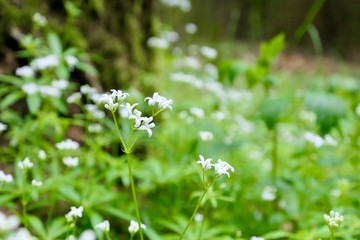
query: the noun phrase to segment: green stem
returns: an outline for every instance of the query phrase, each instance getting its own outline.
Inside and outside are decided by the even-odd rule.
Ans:
[[[334,232],[330,230],[330,240],[333,240],[334,238]]]
[[[135,187],[133,174],[132,171],[131,162],[129,153],[127,153],[127,157],[128,169],[131,183],[131,187],[132,195],[135,206],[137,220],[139,227],[139,229],[140,239],[143,240],[143,234],[141,226],[141,221],[139,209],[136,195],[136,191]]]
[[[107,231],[105,231],[105,235],[107,240],[111,240],[110,235],[109,237],[109,232]]]
[[[277,131],[277,127],[275,126],[273,130],[273,141],[272,158],[272,167],[273,179],[274,183],[276,183],[278,172],[279,163],[278,154],[278,142]]]
[[[216,177],[211,184],[205,188],[205,189],[201,197],[200,198],[196,207],[192,214],[192,215],[188,222],[179,239],[180,240],[182,240],[185,234],[192,222],[194,218],[194,217],[198,210],[208,190],[213,184],[217,179]]]
[[[128,150],[126,145],[124,141],[119,128],[118,125],[114,112],[112,112],[113,120],[115,124],[116,130],[120,140],[123,147],[123,151],[126,153],[128,153]]]

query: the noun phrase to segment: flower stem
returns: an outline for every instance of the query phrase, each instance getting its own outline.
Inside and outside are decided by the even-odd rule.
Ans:
[[[123,147],[123,151],[126,153],[128,153],[127,145],[125,143],[122,136],[119,128],[118,125],[114,112],[112,112],[113,119],[118,135],[120,140]]]
[[[198,210],[208,190],[213,184],[217,179],[216,177],[211,184],[206,187],[205,188],[203,193],[199,200],[197,205],[194,211],[193,212],[191,217],[188,222],[179,239],[180,240],[182,240],[185,234],[192,222],[194,218],[194,217]]]
[[[130,155],[131,154],[127,153],[127,157],[128,169],[131,183],[131,187],[132,195],[135,206],[137,221],[139,226],[139,230],[140,238],[142,240],[144,239],[141,225],[141,221],[139,209],[136,195],[136,191],[134,182],[134,178],[133,176],[131,164]]]
[[[276,182],[278,174],[279,163],[278,152],[278,133],[276,125],[273,130],[273,140],[272,157],[272,166],[273,180],[276,185]]]

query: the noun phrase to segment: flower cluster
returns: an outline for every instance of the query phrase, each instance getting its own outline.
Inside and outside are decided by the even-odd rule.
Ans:
[[[131,219],[130,224],[128,228],[128,230],[132,235],[134,234],[140,229],[139,226],[138,222],[134,220],[132,220]],[[145,230],[146,230],[146,225],[145,225],[141,223],[141,228]]]
[[[65,216],[68,222],[72,222],[77,218],[81,218],[82,216],[83,210],[83,206],[81,206],[77,208],[73,206],[72,205],[70,212],[68,212]]]
[[[70,139],[66,139],[68,140],[65,140],[56,144],[57,149],[62,150],[75,150],[79,148],[79,143],[74,141]]]
[[[110,230],[110,224],[108,220],[106,220],[102,222],[96,225],[95,224],[95,228],[99,229],[105,232],[109,232]]]
[[[8,183],[13,181],[13,176],[11,174],[7,174],[1,170],[0,171],[0,183],[2,182],[6,182]]]
[[[153,95],[153,97],[147,97],[146,96],[145,101],[148,101],[149,106],[155,106],[153,105],[158,104],[158,108],[164,110],[168,108],[171,110],[172,110],[172,106],[173,102],[171,99],[167,99],[164,97],[159,95],[158,92],[155,92]]]
[[[343,216],[333,210],[331,210],[330,213],[330,215],[324,214],[324,219],[330,230],[330,231],[334,231],[338,229],[339,228],[341,224],[344,220]]]
[[[223,175],[227,175],[229,178],[230,176],[230,175],[229,171],[233,172],[235,171],[233,167],[228,163],[227,162],[220,159],[218,159],[217,163],[213,164],[211,164],[212,159],[206,159],[201,155],[199,155],[199,159],[200,158],[197,162],[197,163],[202,165],[202,167],[204,170],[208,170],[214,167],[216,175],[220,176]]]
[[[329,135],[328,134],[323,138],[320,136],[310,132],[306,132],[304,135],[305,140],[311,143],[317,148],[319,148],[323,146],[324,145],[336,146],[337,145],[337,141],[335,140]]]
[[[31,169],[33,166],[33,161],[32,163],[28,157],[27,156],[24,160],[19,162],[18,165],[20,169],[24,170]]]

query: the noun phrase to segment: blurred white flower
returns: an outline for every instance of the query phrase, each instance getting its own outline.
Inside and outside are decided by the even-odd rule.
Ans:
[[[155,123],[151,122],[153,121],[153,117],[143,117],[141,118],[142,122],[141,124],[137,129],[142,131],[145,130],[148,132],[149,137],[153,136],[152,135],[152,131],[151,128],[154,128],[155,127]]]
[[[78,240],[96,240],[96,235],[94,231],[90,229],[86,229],[88,230],[83,231],[80,236]]]
[[[317,135],[313,133],[309,132],[305,132],[304,136],[305,140],[311,143],[317,148],[319,148],[324,145],[325,142],[324,139]]]
[[[203,109],[196,107],[191,107],[189,111],[190,111],[190,113],[199,118],[203,118],[205,115],[205,113]]]
[[[167,49],[169,47],[169,43],[166,39],[158,37],[150,37],[147,41],[147,46],[153,48],[163,49]]]
[[[15,72],[16,75],[21,77],[28,78],[34,77],[35,73],[34,69],[32,67],[28,66],[23,66],[18,68],[17,68]]]
[[[220,121],[224,120],[226,116],[224,112],[220,111],[216,111],[212,113],[212,117],[219,121]]]
[[[260,237],[253,236],[249,239],[252,240],[266,240],[264,238]]]
[[[139,229],[139,225],[137,221],[133,220],[132,221],[131,219],[130,224],[128,228],[129,233],[131,234],[135,234]],[[145,225],[141,223],[141,228],[145,230],[146,230],[146,225]]]
[[[161,32],[161,38],[163,38],[167,40],[169,42],[176,42],[179,38],[179,34],[177,32],[173,31],[165,31]]]
[[[179,68],[177,67],[182,67],[194,69],[200,69],[202,65],[201,61],[196,57],[194,56],[185,56],[187,57],[180,58],[175,61],[174,60],[173,66]],[[193,75],[188,74],[188,75],[193,76]]]
[[[17,231],[6,238],[4,239],[7,240],[35,240],[38,238],[33,237],[28,230],[24,228],[21,228],[17,230]]]
[[[327,134],[326,136],[325,134],[324,140],[325,144],[332,146],[337,146],[337,141],[334,139],[333,139],[331,135]]]
[[[211,165],[213,165],[215,169],[215,173],[219,176],[224,175],[228,175],[226,176],[230,177],[230,173],[228,171],[234,172],[235,171],[233,167],[228,163],[227,162],[220,159],[218,159],[218,162],[214,164]]]
[[[270,186],[266,186],[263,190],[262,195],[261,193],[261,198],[265,201],[272,201],[276,199],[276,191],[277,191],[276,187]]]
[[[42,57],[36,58],[32,61],[30,65],[35,69],[43,70],[46,69],[50,67],[57,67],[60,63],[59,57],[57,55],[53,54]]]
[[[172,99],[168,99],[158,94],[158,92],[155,92],[153,95],[153,97],[146,97],[144,101],[148,101],[148,105],[151,106],[155,106],[153,105],[158,104],[159,109],[163,109],[164,110],[168,108],[171,110],[172,110],[172,103],[173,103]]]
[[[194,220],[197,222],[202,222],[204,218],[204,216],[202,214],[198,213],[196,213],[194,217]]]
[[[180,8],[183,12],[189,12],[191,9],[191,2],[188,0],[160,0],[160,2],[169,7],[176,7]]]
[[[0,183],[2,182],[6,182],[8,183],[13,181],[13,176],[10,174],[6,174],[4,171],[0,170]],[[0,225],[1,227],[1,223]]]
[[[339,228],[341,224],[344,220],[344,218],[340,213],[336,212],[333,210],[331,210],[330,213],[330,215],[324,214],[324,219],[326,223],[331,231],[334,231]]]
[[[204,84],[203,84],[202,80],[193,75],[180,72],[176,72],[178,73],[171,73],[169,77],[171,81],[180,82],[182,82],[190,84],[197,88],[202,88]]]
[[[200,138],[201,138],[201,140],[205,141],[209,141],[213,140],[214,136],[212,132],[208,131],[201,131],[198,133]]]
[[[42,96],[43,96],[60,97],[61,95],[61,91],[57,88],[53,86],[45,85],[46,86],[41,86],[40,85],[39,90]]]
[[[205,159],[202,155],[199,155],[199,161],[198,159],[197,164],[201,164],[203,169],[203,170],[207,170],[212,168],[213,164],[211,164],[212,159],[208,158],[209,159]]]
[[[18,164],[19,168],[24,170],[29,169],[31,169],[33,166],[33,161],[32,163],[28,157],[27,156],[24,160],[19,162]]]
[[[19,226],[20,222],[17,216],[15,215],[6,216],[6,215],[1,212],[0,213],[0,232],[7,231],[8,231],[14,230]]]
[[[359,116],[360,116],[360,104],[358,104],[355,109],[355,113]]]
[[[88,129],[89,132],[92,133],[97,133],[101,132],[103,128],[102,125],[98,124],[94,123],[96,124],[89,124]]]
[[[8,126],[7,128],[7,125],[1,122],[0,123],[0,132],[2,132],[6,130],[7,130]]]
[[[47,156],[47,155],[45,151],[41,149],[41,150],[38,151],[38,158],[42,160],[46,160]]]
[[[86,85],[82,85],[80,88],[80,92],[85,95],[90,95],[98,92],[97,91],[94,87],[92,87],[87,84]]]
[[[69,85],[69,81],[64,79],[61,79],[57,80],[53,80],[51,83],[52,86],[60,90],[62,90],[66,89]]]
[[[81,218],[83,213],[83,206],[81,206],[77,208],[73,206],[72,205],[71,209],[65,216],[68,222],[72,222],[75,218]]]
[[[45,26],[47,23],[47,18],[43,15],[38,12],[36,12],[32,17],[33,22],[39,25],[40,26]]]
[[[201,46],[200,49],[200,53],[205,57],[209,59],[215,59],[217,56],[217,50],[213,48],[206,46]]]
[[[99,229],[103,231],[108,232],[110,231],[110,224],[108,220],[106,220],[102,222],[96,225],[95,224],[95,228]]]
[[[25,84],[21,86],[22,91],[26,93],[27,95],[31,95],[36,93],[39,92],[39,87],[36,83],[30,82],[32,83],[25,83]]]
[[[79,159],[78,157],[74,157],[66,156],[68,157],[64,157],[62,160],[65,165],[69,167],[75,167],[79,165]]]
[[[75,92],[73,93],[68,97],[66,101],[68,101],[66,102],[70,104],[75,103],[79,103],[81,100],[81,93],[79,92]]]
[[[196,25],[193,23],[187,23],[185,26],[185,31],[189,34],[194,34],[196,33],[198,29],[197,25]]]
[[[79,148],[79,143],[74,141],[70,139],[67,139],[63,141],[56,144],[56,148],[60,150],[75,150]]]
[[[73,70],[75,66],[79,61],[76,57],[71,55],[67,55],[66,57],[65,55],[65,61],[69,67],[71,71],[72,70]]]
[[[216,80],[218,77],[218,68],[214,65],[209,63],[204,66],[204,71],[211,77]]]
[[[38,187],[42,186],[43,183],[42,182],[35,179],[33,179],[31,183],[32,185],[33,186]]]

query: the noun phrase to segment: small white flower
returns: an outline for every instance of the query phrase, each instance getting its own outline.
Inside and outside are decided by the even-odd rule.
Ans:
[[[7,125],[1,122],[0,123],[0,132],[2,132],[6,130],[7,130]]]
[[[61,92],[60,89],[57,88],[53,86],[47,85],[43,86],[40,86],[39,88],[39,92],[40,92],[42,96],[46,97],[47,96],[56,97],[56,98],[61,96]]]
[[[1,169],[0,172],[0,182],[5,182],[9,183],[13,181],[13,178],[11,174],[5,174],[5,171],[4,173]]]
[[[360,104],[358,104],[355,109],[355,113],[359,116],[360,116]]]
[[[35,73],[35,72],[33,68],[29,66],[22,66],[24,67],[20,67],[16,69],[15,73],[16,75],[21,77],[28,78],[34,77]]]
[[[327,134],[326,136],[325,134],[324,140],[327,145],[333,146],[337,146],[337,142],[334,138],[333,139],[331,135]]]
[[[65,140],[56,144],[57,149],[62,150],[75,150],[79,148],[79,143],[74,141],[70,139],[66,139],[68,140]]]
[[[34,240],[38,238],[33,237],[28,230],[24,228],[21,228],[17,230],[17,231],[6,238],[4,239],[7,240]]]
[[[169,43],[166,39],[158,37],[152,36],[154,37],[150,37],[147,41],[147,46],[152,48],[163,49],[167,49],[169,47]]]
[[[124,118],[128,118],[132,115],[133,109],[134,107],[138,105],[138,103],[136,103],[132,105],[128,103],[125,103],[120,105],[121,109],[121,114]]]
[[[64,157],[62,160],[65,165],[69,167],[75,167],[79,165],[79,158],[77,157],[73,157],[67,156],[69,157]]]
[[[331,210],[330,213],[330,215],[324,214],[324,219],[326,223],[331,231],[334,231],[339,228],[341,224],[344,220],[343,216],[333,210]]]
[[[39,92],[40,88],[39,87],[36,83],[30,82],[32,83],[25,83],[25,84],[21,86],[22,91],[26,93],[27,95],[31,95],[36,93]]]
[[[81,93],[79,92],[75,92],[73,93],[68,97],[66,101],[68,101],[66,102],[70,104],[75,103],[79,103],[81,99]]]
[[[7,231],[15,230],[18,226],[19,226],[20,222],[17,216],[16,215],[12,215],[8,216],[4,215],[1,211],[0,214],[0,232]]]
[[[135,234],[139,229],[139,225],[137,221],[133,220],[132,221],[131,219],[130,224],[128,228],[128,232],[129,230],[130,234]],[[141,223],[141,228],[145,230],[146,230],[146,225],[145,225]]]
[[[155,127],[155,123],[152,123],[153,119],[153,117],[143,117],[141,118],[142,122],[141,126],[136,129],[141,130],[145,130],[149,133],[148,134],[150,138],[152,136],[152,132],[151,128]]]
[[[161,37],[165,39],[169,42],[176,42],[179,38],[179,34],[177,32],[173,31],[164,31],[161,33]]]
[[[104,106],[107,109],[113,112],[115,112],[117,110],[119,103],[115,101],[114,94],[113,96],[108,94],[103,94],[103,95],[99,100],[99,104],[101,104],[105,103]]]
[[[144,101],[148,101],[148,105],[151,106],[155,105],[160,99],[161,96],[157,93],[159,92],[155,92],[153,95],[153,97],[146,97]]]
[[[40,57],[35,59],[31,62],[31,66],[35,69],[43,70],[46,69],[50,67],[57,67],[60,63],[59,57],[57,55],[51,54],[53,55],[49,55],[42,57]]]
[[[202,222],[204,218],[204,216],[202,214],[198,213],[196,213],[194,217],[194,220],[197,222]]]
[[[304,135],[305,140],[311,143],[317,148],[319,148],[324,145],[325,142],[324,139],[319,136],[315,134],[310,132],[306,132]]]
[[[18,164],[19,168],[24,170],[29,169],[31,169],[33,166],[33,161],[32,163],[28,157],[27,156],[24,160],[19,162]]]
[[[38,153],[38,158],[42,160],[46,160],[47,156],[45,151],[43,150],[39,150]]]
[[[32,16],[32,18],[33,22],[39,25],[40,26],[45,26],[47,23],[47,18],[43,15],[37,12]]]
[[[155,92],[152,97],[146,97],[144,101],[148,101],[148,105],[150,106],[154,106],[157,103],[159,108],[164,110],[168,108],[171,110],[172,110],[172,105],[173,101],[164,97],[159,95],[158,92]]]
[[[105,232],[109,232],[110,230],[110,224],[108,220],[106,220],[96,225],[95,228],[99,229]]]
[[[102,125],[98,124],[94,123],[96,124],[89,124],[88,129],[89,132],[92,133],[97,133],[101,132],[103,128],[102,129]]]
[[[201,131],[198,133],[200,138],[201,138],[201,140],[205,141],[209,141],[213,140],[214,136],[212,132],[208,131]]]
[[[73,70],[75,65],[80,61],[76,58],[77,57],[71,55],[67,55],[66,57],[65,55],[65,61],[69,67],[71,71],[72,70]]]
[[[218,159],[218,162],[214,164],[213,165],[215,169],[215,173],[219,176],[224,175],[228,175],[226,176],[230,177],[230,175],[228,171],[234,172],[235,171],[233,167],[228,163],[227,162],[220,159]]]
[[[277,189],[275,187],[271,186],[266,186],[263,190],[262,195],[261,193],[261,198],[265,201],[272,201],[276,199],[276,193]]]
[[[135,121],[134,127],[137,128],[139,128],[141,124],[142,119],[141,114],[142,116],[142,112],[136,109],[135,109],[133,113],[129,118],[130,119],[134,119]]]
[[[193,23],[187,23],[185,26],[185,31],[189,34],[194,34],[196,33],[198,29],[197,25],[196,25]]]
[[[96,240],[96,235],[94,231],[90,229],[86,229],[88,230],[83,231],[80,236],[78,240]]]
[[[202,46],[200,49],[200,53],[205,57],[209,59],[215,59],[217,56],[217,50],[213,48],[206,46]]]
[[[43,183],[40,181],[35,180],[37,179],[33,179],[31,183],[32,185],[33,186],[38,187],[42,186]]]
[[[264,238],[255,236],[253,236],[249,239],[252,240],[266,240]]]
[[[60,90],[62,90],[66,89],[69,85],[69,81],[64,79],[61,79],[57,80],[53,80],[51,83],[52,86]]]
[[[191,107],[190,109],[190,113],[192,113],[194,115],[199,118],[203,118],[205,115],[205,113],[203,109],[196,107]]]
[[[98,92],[97,91],[94,87],[92,87],[87,84],[86,85],[82,85],[80,88],[80,92],[85,95],[91,95]]]
[[[83,206],[81,206],[77,208],[73,206],[72,205],[71,209],[65,216],[68,222],[72,222],[75,218],[81,218],[83,213]]]
[[[199,161],[198,159],[197,164],[201,164],[203,169],[206,170],[211,169],[213,165],[211,163],[212,159],[206,159],[201,155],[199,155]]]

